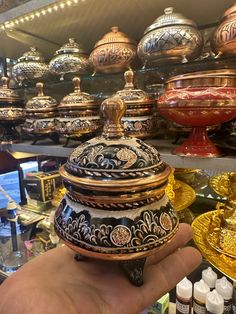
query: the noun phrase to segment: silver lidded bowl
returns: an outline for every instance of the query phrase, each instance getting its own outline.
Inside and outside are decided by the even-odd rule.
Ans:
[[[9,88],[9,78],[5,77],[1,77],[2,85],[0,88],[0,128],[1,126],[0,144],[10,144],[15,143],[20,141],[20,136],[19,132],[14,128],[23,123],[25,119],[24,105],[24,101],[14,90]]]
[[[43,92],[44,85],[41,81],[36,84],[37,96],[34,97],[27,102],[25,110],[26,112],[26,120],[23,126],[24,131],[29,134],[38,135],[54,133],[55,131],[55,118],[57,115],[57,101],[50,96],[44,95],[44,90]]]
[[[78,44],[74,38],[69,38],[69,41],[65,44],[58,50],[56,52],[49,64],[49,69],[52,74],[55,74],[60,75],[62,80],[63,80],[65,74],[70,74],[68,73],[77,74],[82,74],[87,72],[89,66],[88,55],[81,46],[82,45]]]
[[[12,71],[13,78],[19,83],[22,84],[23,81],[28,80],[26,81],[37,79],[41,79],[45,77],[48,73],[48,64],[46,63],[45,62],[43,57],[36,47],[30,47],[30,50],[24,53],[23,56],[18,59],[16,64],[13,66]]]
[[[99,113],[99,107],[98,103],[95,98],[91,95],[87,93],[81,91],[80,84],[80,77],[74,77],[72,81],[74,85],[74,91],[63,98],[60,103],[58,107],[58,117],[56,120],[56,131],[61,135],[70,138],[77,138],[83,135],[91,135],[98,130],[99,127],[101,127],[101,121]]]
[[[153,147],[136,138],[125,136],[121,120],[126,108],[125,102],[119,98],[113,97],[102,102],[101,109],[105,122],[102,134],[80,145],[72,152],[67,161],[60,169],[60,173],[67,191],[55,213],[55,231],[61,239],[81,257],[85,256],[105,260],[119,262],[125,273],[133,284],[140,285],[144,282],[142,273],[146,257],[157,252],[161,246],[172,239],[178,228],[178,218],[165,192],[171,168],[161,160],[158,151]]]
[[[159,17],[145,30],[144,35],[138,45],[137,52],[139,58],[143,61],[144,65],[155,66],[162,63],[173,62],[173,63],[186,62],[197,58],[201,53],[203,44],[202,35],[198,30],[195,22],[183,16],[182,14],[173,12],[175,8],[169,7],[164,10],[165,14]]]
[[[134,84],[134,71],[129,70],[124,73],[125,84],[124,89],[116,92],[114,97],[118,97],[125,101],[126,105],[126,111],[122,119],[126,135],[131,136],[138,138],[147,138],[155,135],[156,131],[156,109],[155,100],[151,99],[148,94],[144,91],[135,87]]]

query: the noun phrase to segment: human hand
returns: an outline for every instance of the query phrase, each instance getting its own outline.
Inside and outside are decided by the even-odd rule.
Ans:
[[[174,239],[155,254],[147,258],[144,270],[144,284],[140,287],[133,286],[124,275],[120,268],[116,262],[101,261],[90,259],[78,262],[74,258],[75,253],[65,246],[54,249],[47,252],[22,266],[18,271],[10,276],[0,287],[0,314],[76,314],[80,313],[93,314],[137,314],[154,302],[163,295],[170,290],[185,276],[186,276],[198,266],[201,260],[201,255],[197,250],[191,247],[181,248],[191,239],[192,235],[190,226],[182,223]]]

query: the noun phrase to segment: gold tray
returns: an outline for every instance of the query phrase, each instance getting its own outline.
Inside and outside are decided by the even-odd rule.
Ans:
[[[191,187],[187,184],[181,181],[175,179],[175,183],[179,186],[177,189],[174,189],[175,196],[174,198],[171,202],[177,212],[185,209],[191,205],[195,200],[196,198],[196,194],[193,188]]]
[[[209,179],[209,184],[213,191],[223,197],[228,197],[230,192],[229,190],[230,184],[229,175],[234,173],[232,172],[227,172],[214,176]]]
[[[216,213],[216,211],[210,211],[199,216],[194,220],[192,224],[193,232],[193,239],[196,245],[204,257],[216,268],[231,279],[236,281],[236,259],[228,256],[212,248],[209,244],[207,239],[211,220],[212,215]]]

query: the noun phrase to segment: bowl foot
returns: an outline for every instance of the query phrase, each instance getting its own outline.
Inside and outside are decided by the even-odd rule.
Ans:
[[[131,260],[121,261],[120,264],[121,267],[126,276],[127,276],[131,283],[137,286],[141,286],[143,283],[143,272],[146,259],[147,258],[141,258],[143,259]]]

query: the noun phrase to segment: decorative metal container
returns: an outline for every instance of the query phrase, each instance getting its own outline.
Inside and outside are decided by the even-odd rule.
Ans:
[[[59,237],[63,239],[68,246],[81,255],[106,260],[120,261],[121,266],[131,282],[137,285],[142,285],[142,272],[146,257],[158,251],[160,247],[174,236],[178,228],[178,217],[165,193],[165,188],[168,183],[168,177],[171,171],[170,167],[161,161],[160,156],[157,150],[138,139],[125,136],[123,127],[121,123],[121,119],[125,112],[126,106],[124,101],[116,97],[106,99],[100,107],[105,119],[105,122],[102,135],[94,138],[77,147],[69,157],[67,163],[59,169],[67,192],[55,214],[55,230]]]
[[[132,39],[128,37],[125,33],[119,31],[118,26],[113,26],[110,32],[106,34],[96,43],[92,52],[90,55],[90,60],[93,65],[95,72],[110,73],[122,72],[130,68],[130,67],[135,60],[136,54],[137,43]]]
[[[154,135],[156,131],[156,109],[155,100],[151,100],[148,94],[144,91],[140,89],[136,89],[134,86],[134,75],[133,71],[129,70],[124,73],[125,84],[124,89],[117,92],[113,97],[118,97],[125,101],[126,105],[126,111],[124,116],[122,119],[126,135],[133,136],[139,138],[146,138]]]
[[[236,4],[235,4],[225,12],[218,27],[216,29],[212,37],[211,45],[212,49],[218,56],[222,55],[229,56],[234,56],[236,53],[236,30],[235,26],[236,20]]]
[[[0,136],[0,144],[6,144],[15,143],[20,141],[20,135],[15,127],[23,123],[25,119],[24,108],[23,110],[24,104],[24,100],[13,90],[9,88],[9,80],[6,76],[1,78],[2,84],[0,91],[0,125],[2,128],[2,132]]]
[[[36,88],[38,92],[38,95],[27,102],[26,107],[26,120],[23,126],[23,130],[27,133],[31,135],[32,134],[35,138],[40,137],[43,135],[51,136],[55,135],[55,118],[57,115],[57,102],[53,97],[44,95],[43,88],[44,84],[40,82],[36,84]]]
[[[99,108],[98,104],[93,96],[87,93],[81,91],[80,86],[80,78],[78,77],[73,78],[74,88],[74,92],[71,93],[63,98],[58,107],[59,116],[56,120],[56,129],[58,133],[62,135],[67,137],[76,138],[86,134],[89,135],[93,134],[101,125],[100,117],[99,112]]]
[[[220,155],[219,151],[209,138],[206,130],[207,126],[217,125],[232,119],[236,116],[236,74],[235,70],[228,69],[226,70],[205,71],[185,74],[171,78],[166,84],[166,92],[160,98],[158,102],[158,108],[161,113],[169,119],[183,126],[191,126],[192,130],[188,138],[175,150],[175,154],[193,157],[212,157]]]
[[[174,13],[172,6],[164,10],[165,14],[157,18],[145,31],[144,36],[139,43],[137,51],[139,57],[145,65],[155,66],[161,63],[170,62],[185,62],[197,58],[201,53],[203,42],[201,34],[198,30],[196,24],[192,20],[188,19],[179,13]]]
[[[88,69],[89,62],[88,60],[88,56],[81,46],[78,44],[74,38],[69,38],[69,42],[65,44],[58,50],[56,52],[52,60],[50,61],[49,65],[49,69],[51,73],[60,75],[62,80],[63,80],[65,74],[69,73],[76,74],[80,74],[85,73]]]
[[[24,53],[23,56],[18,59],[16,64],[13,66],[12,70],[12,74],[15,80],[19,82],[20,84],[25,80],[41,79],[45,77],[47,75],[48,71],[48,66],[45,62],[43,57],[36,47],[30,47],[30,50]]]

